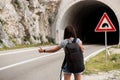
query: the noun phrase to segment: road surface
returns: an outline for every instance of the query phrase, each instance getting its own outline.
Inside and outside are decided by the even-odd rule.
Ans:
[[[59,80],[60,68],[62,64],[64,57],[64,51],[62,49],[59,51],[55,53],[47,53],[41,54],[38,52],[38,48],[26,48],[24,49],[13,50],[5,51],[0,51],[0,80]],[[102,49],[100,48],[104,48],[104,46],[102,45],[85,45],[85,49],[84,56],[86,57],[97,50]]]

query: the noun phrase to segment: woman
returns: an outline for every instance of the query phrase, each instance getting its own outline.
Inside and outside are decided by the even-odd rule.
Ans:
[[[80,45],[79,46],[82,50],[84,53],[84,47],[83,49],[82,41],[78,38],[76,37],[76,33],[74,27],[72,26],[68,26],[65,28],[64,35],[64,40],[58,45],[52,48],[48,49],[44,49],[40,48],[39,51],[40,52],[46,52],[50,53],[51,52],[55,52],[61,49],[61,48],[65,48],[65,47],[69,40],[70,43],[71,42],[72,42],[74,38],[77,38],[76,42]],[[68,68],[64,66],[63,70],[64,74],[64,80],[70,80],[71,75],[72,73],[67,69]],[[81,80],[81,78],[80,71],[79,73],[75,73],[75,75],[73,72],[75,80]]]

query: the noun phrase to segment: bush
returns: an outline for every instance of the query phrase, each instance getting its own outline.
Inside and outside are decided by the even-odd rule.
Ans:
[[[52,37],[46,36],[46,38],[47,38],[49,43],[53,43],[54,45],[55,41]]]
[[[3,42],[0,38],[0,43],[4,43]]]

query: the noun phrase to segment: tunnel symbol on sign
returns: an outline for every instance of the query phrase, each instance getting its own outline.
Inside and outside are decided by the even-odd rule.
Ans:
[[[107,13],[104,13],[100,20],[95,29],[95,32],[107,32],[105,31],[110,32],[115,32],[116,31],[115,27],[108,16]]]
[[[110,26],[106,23],[103,23],[102,26],[104,28],[108,28]]]

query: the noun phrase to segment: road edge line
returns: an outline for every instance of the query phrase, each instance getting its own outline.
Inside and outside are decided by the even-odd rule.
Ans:
[[[38,60],[42,58],[48,57],[54,55],[62,53],[64,51],[58,51],[60,52],[55,52],[55,53],[43,56],[38,57],[31,59],[30,59],[23,61],[13,64],[6,66],[0,68],[0,71],[10,68],[23,64],[28,63],[33,61]]]

